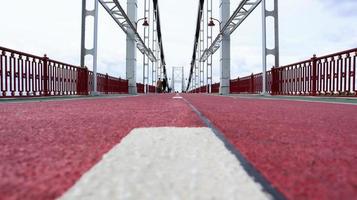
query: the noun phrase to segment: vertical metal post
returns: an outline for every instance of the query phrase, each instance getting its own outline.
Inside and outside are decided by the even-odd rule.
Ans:
[[[270,11],[269,12],[266,8],[266,0],[262,0],[261,4],[262,6],[262,56],[263,72],[262,76],[263,78],[262,95],[268,95],[267,90],[267,78],[266,74],[267,68],[267,56],[269,55],[273,55],[275,59],[274,67],[279,67],[279,29],[278,8],[278,0],[271,0],[269,1],[274,1],[274,10]],[[274,48],[270,49],[267,48],[267,28],[266,21],[268,17],[272,17],[274,20]]]
[[[183,92],[185,89],[185,82],[184,71],[184,67],[182,67],[182,86],[181,91]]]
[[[133,39],[134,37],[135,36],[131,37],[127,36],[126,43],[126,77],[129,82],[129,94],[133,95],[137,94],[136,77],[137,64],[136,43],[137,42]],[[137,0],[127,0],[127,14],[129,18],[133,24],[136,24],[137,16]],[[133,31],[129,30],[129,34],[134,34]]]
[[[195,88],[196,90],[199,86],[199,80],[200,82],[199,78],[200,62],[198,56],[197,56],[195,64]],[[200,51],[200,50],[198,47],[197,50],[196,55],[199,55]],[[197,93],[197,90],[196,91]]]
[[[82,13],[81,30],[81,51],[80,66],[83,67],[85,66],[85,60],[86,50],[85,46],[86,36],[86,19],[87,15],[86,2],[88,0],[82,0]]]
[[[202,14],[200,33],[200,53],[197,55],[202,55],[205,49],[205,36],[204,38],[205,30],[204,32],[205,26],[204,11],[203,9]],[[201,87],[204,86],[205,78],[204,79],[204,74],[205,62],[200,62],[199,77],[199,83],[200,91],[198,92],[201,92]],[[200,60],[200,56],[198,56],[198,60]]]
[[[94,1],[94,10],[87,10],[86,6],[87,4],[87,0],[82,0],[82,20],[81,41],[81,58],[80,63],[81,67],[84,67],[91,63],[86,63],[85,62],[85,57],[89,55],[93,56],[93,64],[92,62],[91,64],[93,68],[93,83],[94,87],[92,93],[92,95],[97,95],[97,50],[98,30],[98,0],[92,0],[90,1]],[[93,48],[88,50],[85,46],[86,38],[86,20],[88,16],[92,16],[94,19],[93,41]]]
[[[172,76],[171,87],[173,92],[175,92],[175,67],[172,67]]]
[[[152,37],[152,49],[153,53],[158,60],[156,49],[157,41],[157,32],[155,12],[154,11],[152,17],[153,17],[152,24],[153,28]],[[157,79],[157,62],[152,62],[152,81],[153,85],[156,85]]]
[[[311,65],[312,69],[312,84],[311,82],[312,89],[311,94],[312,96],[316,96],[317,92],[317,61],[316,63],[317,59],[315,53],[311,59],[312,67]]]
[[[209,56],[207,60],[206,74],[207,92],[207,93],[211,93],[212,83],[212,63],[213,61],[212,56]],[[213,40],[213,36],[212,38],[213,32],[213,27],[206,26],[207,28],[207,47],[208,47],[212,44]],[[213,15],[212,6],[213,8],[212,0],[208,0],[207,5],[207,24]]]
[[[230,67],[231,61],[230,57],[231,49],[230,34],[223,34],[222,39],[221,53],[220,64],[220,85],[219,94],[224,95],[228,95],[230,91]],[[226,24],[230,16],[230,0],[221,0],[220,9],[221,13],[220,11],[221,20],[222,24]]]
[[[95,0],[95,4],[94,21],[94,33],[93,50],[93,71],[94,81],[93,79],[94,88],[93,95],[97,95],[97,54],[98,30],[98,0]]]
[[[149,82],[149,59],[144,53],[143,58],[143,79],[144,89],[144,93],[149,93],[149,89],[148,87],[150,83]],[[144,17],[147,18],[148,21],[150,21],[150,0],[144,0]],[[144,27],[144,41],[145,45],[149,47],[150,45],[149,35],[150,33],[150,28],[148,27]]]
[[[46,54],[45,54],[43,58],[43,87],[44,91],[43,95],[46,96],[50,95],[49,94],[48,91],[48,79],[49,81],[48,72],[48,58]]]

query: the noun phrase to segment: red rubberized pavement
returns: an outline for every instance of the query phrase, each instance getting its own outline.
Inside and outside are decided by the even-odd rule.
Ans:
[[[280,191],[289,199],[357,199],[357,106],[349,105],[276,100],[248,99],[202,95],[184,95],[184,98],[191,102],[197,109],[213,122],[216,127],[222,131],[227,139],[232,142],[239,151]]]
[[[53,199],[59,196],[75,183],[80,176],[101,159],[102,155],[108,151],[134,128],[141,127],[159,127],[163,126],[190,127],[204,126],[201,121],[184,101],[172,99],[172,95],[159,95],[155,96],[147,96],[120,98],[59,101],[51,102],[17,103],[12,104],[6,103],[0,104],[0,195],[0,199]]]

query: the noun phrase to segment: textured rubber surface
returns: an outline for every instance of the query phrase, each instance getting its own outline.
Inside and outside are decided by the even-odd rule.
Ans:
[[[271,200],[270,196],[262,191],[261,185],[253,180],[244,170],[241,164],[209,128],[190,128],[163,127],[159,128],[142,128],[133,130],[117,145],[105,155],[101,161],[84,174],[76,184],[58,200],[173,200],[235,200],[239,199],[246,200]]]
[[[101,159],[102,155],[108,151],[134,128],[143,127],[160,127],[164,126],[187,127],[200,127],[204,125],[186,103],[181,100],[172,99],[173,95],[157,95],[110,99],[97,99],[28,103],[0,104],[0,199],[53,199],[59,196],[75,183],[79,177]]]
[[[345,105],[289,101],[249,99],[234,99],[230,97],[225,97],[202,95],[183,95],[191,103],[224,133],[225,135],[262,174],[289,199],[356,199],[357,193],[357,107],[353,105]]]

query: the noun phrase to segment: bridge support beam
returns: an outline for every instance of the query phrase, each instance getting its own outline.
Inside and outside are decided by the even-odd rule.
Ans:
[[[267,78],[266,74],[267,70],[267,56],[271,55],[274,56],[274,67],[279,67],[279,30],[278,9],[278,0],[262,0],[261,5],[262,3],[262,45],[263,43],[262,51],[263,59],[262,57],[263,71],[263,80],[262,95],[268,95],[267,88]],[[269,49],[268,47],[267,49],[267,19],[268,17],[272,17],[274,19],[274,23],[273,27],[274,31],[274,48]],[[266,1],[273,1],[274,3],[274,9],[269,11],[266,6]]]
[[[230,35],[229,33],[225,33],[222,37],[221,55],[220,62],[220,84],[219,93],[222,95],[228,95],[230,92],[230,71],[231,57],[230,59],[231,47]],[[230,0],[221,0],[220,7],[220,12],[221,20],[222,24],[226,24],[230,17]]]
[[[136,79],[137,71],[137,58],[136,45],[136,41],[131,38],[135,38],[134,33],[133,31],[129,29],[128,31],[130,35],[133,35],[132,37],[131,37],[127,35],[126,44],[126,79],[128,80],[129,88],[129,94],[136,95],[137,93]],[[131,22],[136,26],[137,16],[137,0],[127,0],[127,15]]]
[[[81,38],[81,55],[80,66],[83,67],[90,65],[93,67],[93,88],[92,95],[97,95],[97,48],[98,28],[98,0],[90,0],[90,1],[94,2],[94,9],[92,10],[88,10],[87,7],[87,1],[89,0],[82,0],[82,17]],[[90,49],[86,48],[86,32],[87,18],[89,17],[93,17],[93,28],[94,26],[93,35],[93,47]],[[92,56],[92,63],[86,63],[86,59],[84,58],[87,56]]]

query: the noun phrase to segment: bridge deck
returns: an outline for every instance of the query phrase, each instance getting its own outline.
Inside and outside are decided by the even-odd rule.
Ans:
[[[102,156],[113,148],[134,128],[157,127],[206,127],[208,119],[224,136],[226,141],[232,144],[235,148],[271,186],[288,199],[350,199],[357,196],[357,171],[355,167],[357,163],[357,105],[273,99],[248,98],[236,96],[226,97],[203,95],[181,95],[183,99],[170,95],[154,95],[131,97],[123,97],[58,100],[53,101],[0,103],[0,142],[1,146],[0,155],[0,199],[52,199],[62,195],[86,172],[94,165],[100,161]]]

